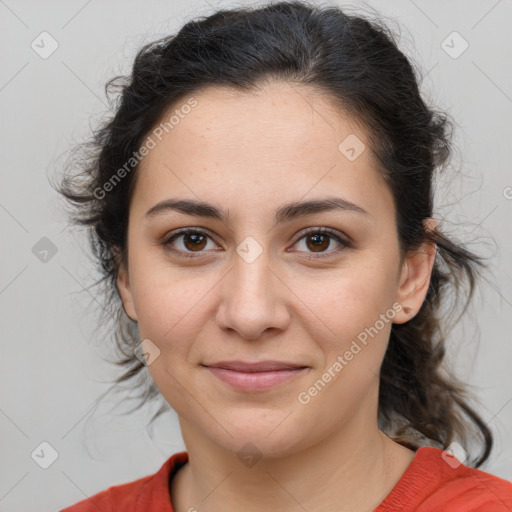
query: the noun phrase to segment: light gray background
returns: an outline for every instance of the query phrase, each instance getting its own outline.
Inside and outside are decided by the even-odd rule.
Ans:
[[[109,392],[99,404],[99,412],[91,416],[91,408],[109,388],[113,370],[101,358],[110,341],[93,332],[96,325],[95,300],[83,289],[97,278],[88,255],[85,234],[64,229],[67,224],[57,197],[47,180],[55,175],[71,145],[86,134],[105,109],[104,82],[115,74],[128,71],[136,50],[145,42],[175,31],[192,16],[210,14],[215,8],[246,4],[206,0],[138,1],[38,1],[0,0],[0,37],[2,48],[0,71],[1,153],[0,221],[2,229],[0,289],[1,332],[0,387],[0,512],[56,511],[110,486],[155,472],[169,455],[184,449],[174,412],[159,420],[153,442],[144,427],[148,412],[137,412],[130,416],[115,416],[108,411],[123,397]],[[512,210],[512,181],[510,147],[512,101],[511,52],[512,5],[510,1],[448,1],[402,0],[368,3],[398,22],[403,30],[402,48],[422,65],[425,75],[422,85],[427,97],[451,113],[459,125],[456,136],[457,147],[450,182],[439,186],[438,212],[453,224],[460,240],[478,239],[471,248],[492,256],[493,276],[482,284],[471,313],[449,341],[453,371],[469,382],[483,405],[479,409],[495,434],[496,446],[485,470],[512,481],[512,323],[512,249],[510,221]],[[45,440],[58,452],[58,459],[45,471],[35,463],[30,454]],[[48,59],[42,59],[30,46],[42,31],[48,31],[60,46]],[[455,60],[440,47],[443,40],[455,30],[469,43],[469,48]],[[58,252],[46,262],[40,261],[31,250],[42,237],[50,238]]]

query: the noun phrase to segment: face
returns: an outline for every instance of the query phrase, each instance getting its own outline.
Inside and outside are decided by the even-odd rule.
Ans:
[[[408,320],[396,302],[408,294],[408,305],[419,309],[428,287],[416,285],[429,277],[430,265],[411,259],[401,265],[392,195],[376,168],[364,131],[326,99],[310,89],[280,83],[266,86],[257,93],[243,93],[225,88],[211,88],[193,96],[198,104],[171,129],[154,137],[156,144],[142,160],[130,209],[128,235],[128,268],[121,268],[118,281],[126,313],[139,324],[140,340],[151,339],[150,349],[156,356],[148,367],[155,384],[189,430],[219,446],[236,452],[249,441],[269,456],[283,455],[312,445],[352,424],[356,428],[375,422],[378,391],[378,376],[392,324]],[[300,368],[251,375],[227,369],[212,369],[213,364],[228,361],[256,362],[275,361]],[[150,209],[166,200],[200,202],[212,205],[208,211],[167,208]],[[339,207],[289,207],[296,203],[324,201],[329,198]],[[221,219],[209,215],[217,209]]]

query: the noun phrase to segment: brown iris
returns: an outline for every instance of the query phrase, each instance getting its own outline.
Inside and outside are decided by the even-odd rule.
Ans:
[[[199,250],[199,251],[203,249],[206,243],[206,236],[200,233],[189,233],[187,234],[183,234],[183,243],[185,247],[189,250],[193,250],[195,249]],[[187,244],[187,240],[191,240],[192,242],[191,248]]]
[[[324,250],[328,248],[330,239],[331,237],[327,235],[323,234],[312,234],[314,235],[309,235],[305,238],[308,240],[314,239],[313,245],[311,247],[309,243],[307,241],[308,249],[314,248],[317,249]],[[320,252],[318,251],[312,251],[315,252]],[[319,240],[322,239],[321,241]]]

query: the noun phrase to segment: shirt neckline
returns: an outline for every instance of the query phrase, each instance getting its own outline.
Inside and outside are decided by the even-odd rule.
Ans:
[[[381,503],[374,510],[374,512],[398,512],[408,505],[426,485],[437,477],[436,466],[439,455],[440,449],[428,446],[424,446],[417,449],[414,457],[398,481]],[[171,487],[171,483],[176,474],[188,460],[188,452],[184,451],[177,453],[171,457],[172,463],[167,481],[168,483],[166,493],[169,497],[170,507],[168,512],[175,512],[174,506],[172,502]]]
[[[398,481],[381,503],[374,510],[374,512],[398,512],[408,506],[428,484],[439,479],[438,473],[440,456],[442,452],[441,449],[429,446],[424,446],[417,449],[413,459]]]

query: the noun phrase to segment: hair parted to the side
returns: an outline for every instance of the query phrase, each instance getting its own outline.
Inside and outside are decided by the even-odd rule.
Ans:
[[[102,310],[104,325],[111,320],[118,358],[114,361],[125,369],[115,382],[130,382],[144,401],[160,394],[153,383],[147,385],[147,370],[133,353],[140,342],[136,324],[125,314],[116,283],[120,262],[127,264],[127,232],[129,207],[137,176],[137,163],[132,160],[150,131],[160,122],[163,114],[208,86],[224,86],[250,92],[267,82],[280,81],[312,87],[361,123],[368,133],[371,149],[395,201],[397,231],[402,254],[419,249],[426,240],[436,244],[436,257],[426,298],[419,312],[405,324],[393,324],[380,375],[379,427],[391,437],[410,448],[428,444],[445,448],[454,440],[466,448],[478,433],[482,450],[479,457],[465,463],[478,467],[488,458],[494,441],[490,430],[471,405],[466,386],[444,367],[447,299],[463,305],[463,313],[467,309],[480,271],[486,268],[483,258],[450,240],[439,227],[427,231],[423,222],[433,215],[433,174],[445,166],[451,154],[451,122],[446,114],[427,106],[420,94],[416,72],[408,58],[399,50],[394,36],[384,23],[350,14],[336,6],[318,7],[298,0],[222,11],[186,23],[179,32],[146,45],[137,53],[130,76],[113,78],[106,86],[107,95],[117,91],[114,115],[96,130],[92,139],[83,145],[77,173],[67,172],[57,190],[68,201],[72,222],[88,228],[90,245],[102,277],[98,283],[111,310]],[[115,186],[105,187],[115,173],[129,162],[131,166]],[[168,408],[162,405],[152,419]]]

